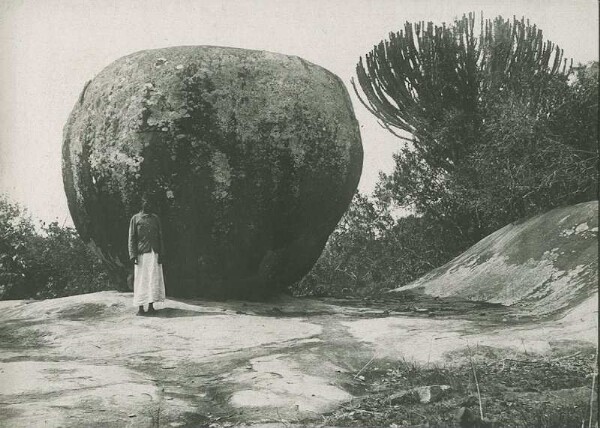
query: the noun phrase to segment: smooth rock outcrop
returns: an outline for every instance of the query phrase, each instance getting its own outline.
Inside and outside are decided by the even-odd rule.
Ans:
[[[185,46],[138,52],[115,61],[85,85],[64,129],[63,156],[63,178],[71,216],[81,237],[93,247],[109,267],[114,281],[123,289],[132,269],[127,256],[127,232],[129,217],[139,210],[141,194],[150,193],[162,218],[166,241],[165,271],[169,296],[258,297],[275,293],[309,272],[351,199],[360,178],[363,155],[359,129],[346,88],[337,76],[300,58],[260,51],[204,46]]]
[[[107,291],[40,301],[22,300],[0,301],[0,427],[65,427],[100,426],[104,427],[197,426],[322,426],[325,418],[358,393],[354,407],[371,385],[404,387],[404,384],[381,384],[386,368],[407,367],[407,362],[415,365],[418,383],[406,382],[410,392],[393,389],[400,407],[429,401],[450,411],[456,404],[475,410],[477,401],[472,396],[459,404],[458,399],[474,386],[463,376],[471,371],[470,352],[481,352],[475,355],[477,371],[486,355],[497,355],[498,369],[503,358],[518,360],[528,353],[530,358],[543,362],[586,351],[591,365],[597,342],[597,297],[582,310],[573,310],[560,320],[533,320],[523,323],[483,320],[475,313],[471,319],[433,318],[394,313],[382,318],[381,311],[388,303],[379,300],[366,306],[331,300],[299,299],[283,296],[267,303],[233,301],[167,300],[153,317],[135,317],[130,293]],[[452,391],[443,385],[422,385],[432,364],[448,373],[456,381]],[[579,372],[587,385],[592,368]],[[589,400],[590,389],[585,389],[584,404]],[[356,376],[362,371],[367,380]],[[459,415],[458,421],[469,419]]]
[[[558,208],[522,221],[510,224],[486,237],[453,260],[406,286],[393,290],[399,292],[406,290],[419,290],[432,296],[458,298],[496,303],[520,309],[525,315],[535,316],[544,315],[556,315],[575,308],[597,295],[598,287],[598,200],[570,206]]]

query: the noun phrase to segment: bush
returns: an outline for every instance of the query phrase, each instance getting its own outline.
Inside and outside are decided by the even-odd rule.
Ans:
[[[109,289],[108,276],[98,259],[79,237],[73,228],[60,226],[56,221],[49,224],[41,223],[38,230],[31,218],[22,208],[4,198],[0,198],[0,299],[51,298],[98,291]]]
[[[376,294],[384,290],[405,285],[448,261],[469,246],[467,241],[458,239],[440,223],[428,217],[419,217],[412,215],[395,219],[389,211],[389,206],[380,200],[357,193],[348,210],[331,236],[321,256],[309,274],[291,288],[295,295],[326,296],[367,296]]]
[[[30,218],[26,216],[21,208],[5,199],[0,197],[0,298],[7,296],[13,290],[21,290],[25,291],[28,287],[27,275],[28,269],[27,245],[34,234],[34,227]]]

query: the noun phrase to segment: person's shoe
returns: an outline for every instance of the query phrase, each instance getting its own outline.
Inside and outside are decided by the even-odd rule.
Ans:
[[[149,307],[146,313],[146,314],[151,315],[153,315],[157,313],[157,310],[152,307]]]
[[[136,316],[144,316],[147,314],[143,311],[138,311],[136,314]]]

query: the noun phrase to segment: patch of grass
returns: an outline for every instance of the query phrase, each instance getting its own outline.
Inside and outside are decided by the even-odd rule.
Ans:
[[[484,415],[489,424],[484,426],[505,427],[579,427],[584,420],[587,426],[590,412],[591,376],[595,366],[595,350],[588,347],[579,349],[570,355],[554,355],[549,357],[527,354],[511,354],[511,358],[500,352],[496,354],[488,349],[475,350],[473,357],[481,394]],[[472,368],[464,359],[458,366],[424,365],[407,362],[392,362],[376,361],[362,372],[353,389],[361,391],[359,397],[324,416],[326,425],[343,426],[416,426],[442,427],[479,426],[474,423],[460,425],[455,416],[460,407],[465,407],[474,415],[479,415],[479,406]],[[418,403],[393,404],[389,398],[395,393],[415,387],[429,385],[448,385],[452,388],[439,401],[426,404]],[[597,387],[592,414],[597,415]]]
[[[8,349],[37,348],[46,344],[43,335],[34,327],[40,323],[38,322],[23,322],[9,321],[0,326],[0,349]]]
[[[93,303],[83,303],[62,310],[57,314],[64,319],[68,319],[74,321],[80,321],[88,319],[96,319],[102,317],[105,313],[107,309],[107,306],[103,304]]]

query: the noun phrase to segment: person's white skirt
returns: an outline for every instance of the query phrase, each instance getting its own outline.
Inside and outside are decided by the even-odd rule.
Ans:
[[[133,305],[136,306],[144,305],[153,302],[161,302],[165,300],[165,289],[163,272],[162,267],[158,262],[158,254],[153,251],[142,254],[138,257],[138,262],[134,267],[134,294]]]

